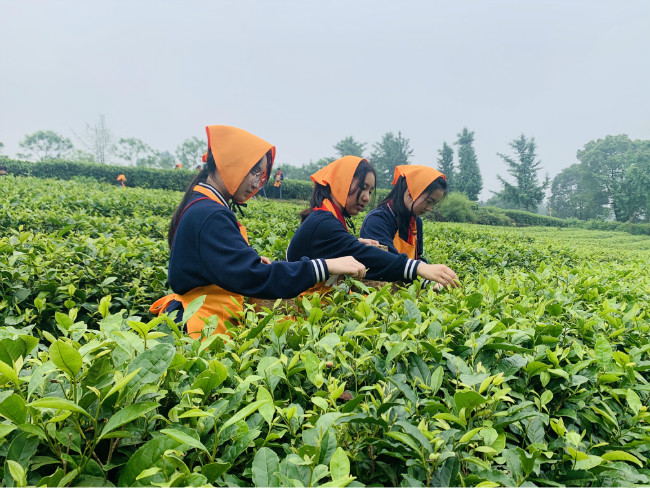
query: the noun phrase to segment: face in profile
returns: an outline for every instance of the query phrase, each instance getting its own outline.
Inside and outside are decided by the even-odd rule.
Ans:
[[[440,189],[437,189],[432,192],[422,194],[414,201],[407,190],[404,194],[404,203],[407,209],[411,209],[412,213],[417,217],[424,215],[432,209],[434,205],[441,201],[445,195],[444,190]]]
[[[268,172],[268,160],[267,155],[264,155],[244,178],[244,179],[233,195],[233,199],[237,202],[243,202],[266,183],[266,179]]]
[[[365,177],[365,181],[362,182],[357,178],[352,181],[346,202],[345,209],[350,216],[356,215],[363,210],[370,200],[370,198],[375,187],[375,176],[372,172],[368,172]]]

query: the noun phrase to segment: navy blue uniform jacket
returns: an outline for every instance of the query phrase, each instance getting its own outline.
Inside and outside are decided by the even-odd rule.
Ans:
[[[177,227],[171,249],[168,274],[168,281],[173,291],[178,294],[183,294],[197,287],[213,284],[240,295],[262,298],[287,298],[294,297],[318,283],[327,279],[328,271],[324,260],[310,260],[306,258],[293,263],[283,262],[262,263],[259,254],[249,246],[241,234],[235,214],[227,207],[211,200],[205,199],[192,204],[183,214]],[[202,197],[201,193],[195,193],[190,202]],[[209,185],[201,185],[212,189]]]
[[[356,237],[348,232],[344,226],[331,212],[323,210],[314,210],[303,222],[294,235],[287,249],[287,260],[296,261],[302,258],[334,258],[346,256],[352,256],[368,268],[366,278],[372,280],[395,281],[413,281],[417,276],[417,270],[418,262],[410,259],[404,254],[395,255],[372,246],[361,243]]]

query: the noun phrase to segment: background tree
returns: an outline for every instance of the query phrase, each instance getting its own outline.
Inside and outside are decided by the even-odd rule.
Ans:
[[[159,167],[163,169],[173,169],[175,165],[175,158],[169,151],[165,150],[158,153],[159,163]],[[207,148],[207,142],[206,145]]]
[[[185,140],[185,141],[176,148],[175,152],[177,160],[187,169],[193,169],[203,164],[202,159],[203,154],[207,151],[207,142],[195,136]]]
[[[343,139],[337,143],[333,146],[337,152],[340,157],[351,155],[359,157],[364,157],[363,154],[365,150],[366,143],[362,143],[357,141],[351,136],[350,136]]]
[[[114,150],[116,155],[123,160],[129,165],[136,166],[139,159],[145,158],[155,154],[155,151],[150,146],[140,139],[134,138],[120,138],[116,145]]]
[[[541,162],[536,159],[536,146],[533,136],[529,140],[522,134],[518,139],[514,139],[510,144],[516,154],[515,158],[501,153],[497,153],[504,161],[508,168],[508,172],[515,179],[515,184],[511,184],[499,175],[497,177],[503,186],[500,196],[507,202],[512,203],[516,208],[531,212],[536,212],[538,206],[544,199],[544,192],[549,184],[548,175],[542,183],[538,183],[538,172],[541,167]]]
[[[585,172],[585,168],[579,164],[574,164],[562,170],[553,180],[551,187],[551,195],[549,199],[549,214],[554,217],[563,218],[575,218],[584,220],[602,218],[602,201],[600,205],[594,205],[593,199],[589,192],[585,190],[585,183],[587,179]]]
[[[465,127],[462,132],[457,135],[458,139],[454,144],[458,146],[458,156],[459,168],[456,177],[455,189],[466,194],[472,201],[478,201],[478,196],[483,187],[482,182],[482,178],[473,146],[474,132],[470,131]]]
[[[93,125],[87,123],[84,132],[78,137],[86,149],[94,155],[94,162],[101,164],[109,164],[114,153],[115,147],[113,134],[108,128],[106,124],[104,115],[100,114],[97,122]]]
[[[371,158],[377,172],[376,188],[390,188],[392,183],[395,166],[410,164],[410,159],[413,152],[409,145],[409,139],[404,138],[400,131],[396,137],[392,132],[388,132],[383,136],[381,141],[373,145],[374,149]]]
[[[324,157],[326,158],[321,158],[317,161],[311,161],[308,163],[298,167],[290,164],[274,165],[273,174],[277,169],[281,169],[284,175],[285,179],[291,179],[307,181],[311,181],[310,176],[335,160],[333,157]]]
[[[0,153],[1,153],[4,147],[4,143],[0,142]]]
[[[650,221],[650,141],[633,141],[633,152],[628,155],[628,159],[629,165],[627,165],[620,183],[616,185],[613,197],[618,212],[617,219],[631,222]]]
[[[28,135],[19,143],[19,147],[25,151],[25,153],[19,153],[18,157],[30,160],[35,159],[38,161],[43,161],[59,159],[64,159],[70,155],[73,151],[74,147],[71,140],[51,130],[41,130],[29,135]]]
[[[635,199],[630,200],[630,190],[629,186],[632,182],[629,169],[635,163],[639,169],[643,167],[643,161],[648,159],[648,145],[650,141],[631,140],[626,134],[614,136],[609,135],[602,139],[588,142],[582,150],[578,151],[577,157],[591,177],[589,188],[595,201],[605,201],[614,214],[617,221],[627,221],[634,217],[634,206],[641,206],[642,202]]]
[[[454,181],[456,178],[453,157],[453,149],[445,142],[443,142],[443,147],[438,150],[437,169],[445,175],[447,183],[447,188],[449,192],[454,191]]]
[[[175,164],[175,160],[173,155],[168,151],[156,151],[154,150],[152,154],[148,155],[137,160],[136,165],[138,167],[145,167],[163,169],[173,169]]]

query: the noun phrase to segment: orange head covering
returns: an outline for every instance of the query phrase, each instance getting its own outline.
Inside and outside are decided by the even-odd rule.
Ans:
[[[311,180],[316,183],[326,186],[329,185],[333,196],[341,205],[345,205],[353,179],[354,174],[359,164],[363,161],[367,161],[363,158],[352,156],[344,156],[331,163],[312,175]]]
[[[270,173],[275,157],[275,146],[244,130],[230,126],[218,125],[206,126],[208,141],[208,149],[212,152],[218,172],[231,195],[235,193],[249,172],[264,155],[271,151],[271,159],[268,163],[267,175]],[[207,152],[203,157],[203,161],[207,162]],[[255,195],[255,190],[247,199]]]
[[[406,180],[408,190],[412,199],[416,200],[430,184],[441,176],[446,180],[445,175],[431,167],[418,165],[401,165],[395,167],[394,178],[392,183],[394,186],[401,176],[404,176]]]

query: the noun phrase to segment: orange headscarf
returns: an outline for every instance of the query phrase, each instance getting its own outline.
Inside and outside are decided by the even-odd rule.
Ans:
[[[249,172],[262,157],[270,151],[271,159],[268,163],[267,175],[270,173],[275,157],[275,146],[246,131],[235,127],[220,125],[206,126],[208,141],[208,147],[211,151],[215,161],[218,172],[231,195],[235,193]],[[254,191],[247,199],[253,197],[258,191]],[[207,162],[207,151],[202,160]]]
[[[332,194],[339,204],[345,206],[354,174],[359,164],[363,161],[367,161],[363,158],[352,156],[344,156],[331,163],[312,175],[311,180],[316,183],[326,186],[330,186]]]
[[[400,177],[404,176],[406,180],[408,190],[412,199],[416,200],[431,183],[441,176],[446,180],[445,175],[431,167],[418,165],[401,165],[395,167],[394,178],[392,184],[395,185]]]

